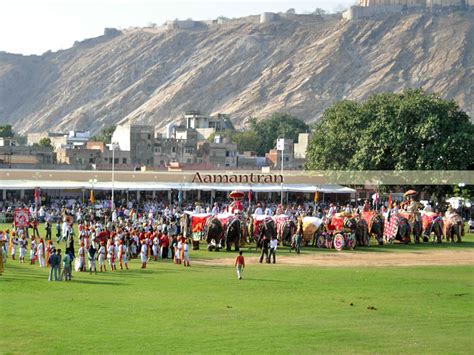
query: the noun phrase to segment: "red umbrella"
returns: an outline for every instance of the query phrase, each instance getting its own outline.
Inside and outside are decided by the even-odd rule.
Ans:
[[[244,192],[240,191],[232,191],[229,195],[230,198],[235,199],[242,199],[244,196]]]

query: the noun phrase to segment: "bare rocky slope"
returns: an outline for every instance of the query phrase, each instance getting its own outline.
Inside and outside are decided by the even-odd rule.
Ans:
[[[473,11],[438,15],[417,14],[367,21],[318,20],[313,22],[288,21],[265,24],[246,23],[214,26],[197,30],[172,30],[136,29],[120,33],[110,32],[103,36],[77,43],[71,49],[35,56],[23,56],[0,52],[0,123],[11,122],[19,132],[63,131],[70,129],[89,129],[96,132],[106,125],[128,121],[160,127],[179,118],[185,110],[197,109],[206,114],[229,113],[237,126],[243,126],[248,117],[262,117],[276,111],[288,112],[313,123],[331,103],[344,98],[360,100],[373,93],[388,91],[398,91],[408,87],[420,87],[448,98],[453,98],[473,117],[474,15]]]

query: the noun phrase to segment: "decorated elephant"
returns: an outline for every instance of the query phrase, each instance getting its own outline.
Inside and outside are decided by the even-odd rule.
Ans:
[[[407,244],[411,242],[411,228],[408,219],[404,217],[400,217],[399,220],[398,230],[395,239],[405,244]]]
[[[426,212],[422,214],[423,239],[424,242],[428,242],[431,234],[434,234],[433,241],[434,242],[442,243],[444,223],[442,217],[436,213],[432,212]]]
[[[296,231],[297,225],[295,221],[291,219],[286,220],[281,227],[281,232],[280,232],[282,244],[286,246],[291,245],[292,238]]]
[[[223,230],[223,226],[221,222],[218,218],[213,216],[208,219],[206,223],[205,230],[206,241],[208,245],[208,251],[214,251],[212,250],[218,251],[222,248]]]
[[[227,251],[231,251],[231,246],[234,245],[235,247],[235,251],[239,251],[240,247],[241,240],[243,232],[242,229],[242,222],[239,218],[235,217],[228,221],[225,227],[224,235],[224,239]]]
[[[465,234],[464,229],[464,222],[461,216],[456,213],[452,212],[447,212],[444,221],[445,229],[445,233],[447,241],[455,242],[455,236],[458,243],[462,242],[462,237]]]
[[[262,248],[264,240],[265,240],[265,242],[269,241],[272,237],[276,238],[277,236],[276,224],[274,220],[270,217],[267,217],[262,220],[258,225],[258,229],[256,237],[256,242],[257,248]]]

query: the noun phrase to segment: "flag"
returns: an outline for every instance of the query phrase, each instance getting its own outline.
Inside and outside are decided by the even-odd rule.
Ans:
[[[40,199],[40,188],[38,187],[36,187],[34,191],[34,197],[35,203],[39,203]]]
[[[248,192],[248,199],[249,205],[252,199],[252,192],[250,189]]]
[[[318,191],[315,191],[314,196],[314,202],[316,203],[318,200]]]
[[[95,202],[93,191],[94,190],[90,190],[90,202],[93,203]]]
[[[386,207],[390,210],[392,207],[392,193],[390,193],[388,201],[388,206]]]

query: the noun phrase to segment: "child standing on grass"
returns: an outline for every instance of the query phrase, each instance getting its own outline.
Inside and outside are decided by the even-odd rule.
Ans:
[[[234,265],[236,269],[238,279],[242,279],[242,276],[243,270],[245,267],[245,261],[243,255],[242,256],[243,252],[241,251],[239,251],[239,255],[237,256],[235,261],[235,265]]]

